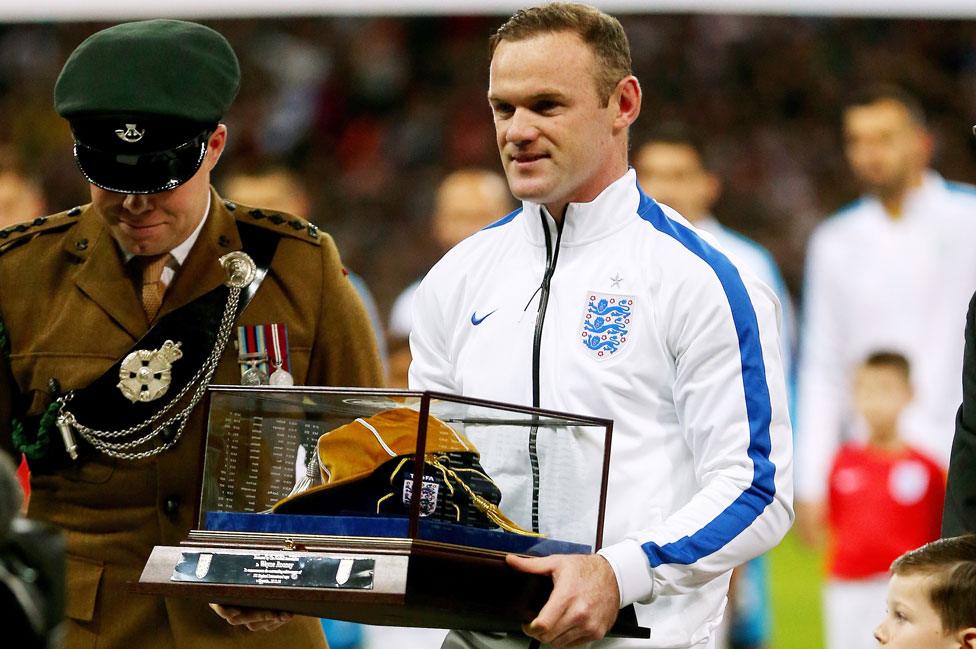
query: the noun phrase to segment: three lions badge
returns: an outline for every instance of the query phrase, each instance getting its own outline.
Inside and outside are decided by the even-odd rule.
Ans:
[[[634,297],[630,295],[609,294],[592,291],[587,293],[587,299],[580,328],[580,338],[582,343],[592,357],[598,360],[606,360],[614,356],[626,345],[630,332],[634,306]]]

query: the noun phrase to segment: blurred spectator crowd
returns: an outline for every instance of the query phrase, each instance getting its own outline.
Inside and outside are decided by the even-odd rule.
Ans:
[[[228,164],[218,167],[217,186],[229,174],[256,172],[271,164],[291,167],[308,189],[310,217],[335,235],[346,263],[364,277],[384,315],[402,288],[424,273],[442,252],[430,240],[436,183],[451,170],[472,166],[499,169],[486,93],[488,64],[485,39],[501,19],[490,17],[421,17],[415,18],[326,18],[220,21],[213,25],[227,35],[243,61],[242,93],[227,118],[231,136]],[[976,158],[968,133],[976,114],[976,30],[965,22],[728,16],[653,16],[624,16],[645,101],[631,141],[638,143],[660,121],[680,119],[696,130],[707,145],[711,166],[726,182],[717,213],[722,222],[765,245],[776,258],[794,296],[801,288],[804,245],[811,229],[824,216],[857,196],[857,189],[844,163],[839,126],[840,111],[847,94],[878,80],[899,83],[922,99],[937,141],[935,168],[951,179],[976,179]],[[68,126],[53,113],[51,95],[56,75],[71,49],[102,24],[0,24],[0,169],[17,168],[41,190],[40,203],[53,212],[86,202],[87,189],[73,167]]]

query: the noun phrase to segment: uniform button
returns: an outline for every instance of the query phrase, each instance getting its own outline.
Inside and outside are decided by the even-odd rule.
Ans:
[[[180,498],[177,496],[172,496],[165,499],[163,506],[164,512],[168,515],[175,515],[179,511],[180,505]]]
[[[33,226],[38,226],[42,225],[46,222],[47,218],[48,217],[39,217],[34,219],[32,223]]]
[[[75,242],[75,246],[76,250],[82,251],[87,250],[88,246],[88,239],[81,239]]]
[[[279,215],[278,214],[274,214],[269,217],[269,219],[273,224],[278,225],[282,224],[283,223],[285,219]]]
[[[313,224],[308,224],[307,231],[310,238],[317,239],[318,237],[318,227]]]
[[[295,219],[297,220],[293,220],[289,221],[289,225],[294,229],[296,230],[300,230],[304,229],[304,225],[302,221]]]
[[[218,239],[218,244],[222,247],[229,247],[230,243],[228,237],[224,235],[220,235]]]
[[[266,215],[259,209],[253,209],[249,211],[249,215],[253,218],[259,220],[265,218]]]
[[[229,211],[235,211],[237,207],[237,206],[234,202],[230,201],[225,201],[224,206],[225,204],[225,208]]]
[[[81,214],[81,210],[82,211],[80,207],[75,207],[70,209],[67,213],[68,216],[75,217]]]

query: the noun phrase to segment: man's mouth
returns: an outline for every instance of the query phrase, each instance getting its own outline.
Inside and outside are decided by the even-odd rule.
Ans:
[[[134,222],[122,220],[119,224],[126,229],[134,233],[147,232],[164,224],[162,223],[150,223]]]
[[[539,153],[517,153],[510,156],[511,159],[518,164],[530,164],[539,160],[549,158],[549,154]]]

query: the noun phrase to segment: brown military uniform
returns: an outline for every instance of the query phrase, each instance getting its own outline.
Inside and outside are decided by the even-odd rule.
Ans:
[[[324,646],[318,620],[299,617],[273,632],[253,632],[229,625],[201,602],[129,594],[124,584],[136,581],[154,544],[177,545],[196,524],[205,413],[197,406],[178,445],[154,458],[121,462],[96,453],[71,468],[32,476],[31,517],[49,521],[66,530],[68,551],[67,648],[76,649],[95,647],[152,648],[286,647],[293,649]],[[0,316],[9,337],[9,360],[0,359],[0,446],[11,449],[11,413],[18,399],[29,405],[27,415],[39,415],[50,401],[49,381],[55,377],[64,391],[86,386],[117,362],[149,328],[141,304],[119,249],[98,214],[88,206],[31,223],[0,238]],[[241,247],[236,221],[255,223],[281,239],[267,276],[237,324],[280,322],[288,324],[291,371],[297,385],[377,386],[381,384],[381,373],[368,317],[344,273],[332,239],[299,218],[232,205],[213,194],[211,211],[195,245],[166,292],[159,316],[163,316],[224,283],[225,275],[216,259]],[[234,348],[229,343],[213,379],[214,383],[240,383],[240,373]],[[62,442],[55,431],[51,442],[60,453]]]

